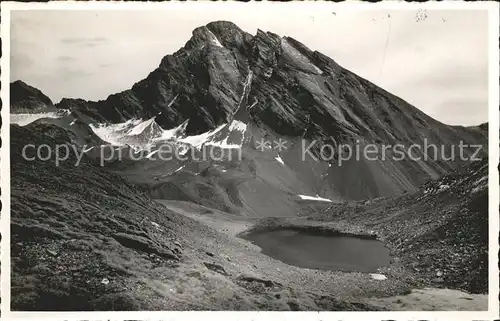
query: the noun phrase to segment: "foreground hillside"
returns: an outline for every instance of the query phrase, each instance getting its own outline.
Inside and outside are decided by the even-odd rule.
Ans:
[[[333,205],[322,212],[311,216],[309,219],[360,224],[372,230],[383,239],[393,245],[393,252],[405,262],[410,264],[416,273],[431,280],[434,286],[462,289],[474,293],[484,293],[488,291],[488,163],[486,159],[470,164],[436,181],[432,181],[423,185],[418,192],[390,198],[381,198],[358,202],[347,202]]]
[[[294,269],[293,274],[301,278],[292,278],[273,267],[273,262],[245,241],[214,230],[155,202],[142,192],[119,177],[91,164],[91,160],[86,158],[75,168],[73,158],[56,166],[54,161],[27,161],[21,155],[25,143],[54,145],[68,142],[70,133],[55,126],[38,124],[21,127],[15,125],[11,127],[11,180],[12,310],[266,310],[306,309],[311,310],[356,310],[375,309],[368,305],[342,298],[328,290],[337,278],[332,277],[332,282],[319,282],[323,277]],[[365,291],[377,291],[374,284]],[[351,280],[344,280],[345,287]]]

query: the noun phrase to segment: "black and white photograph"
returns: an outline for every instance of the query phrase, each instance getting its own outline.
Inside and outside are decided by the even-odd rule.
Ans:
[[[498,154],[499,118],[498,3],[413,4],[400,2],[357,5],[313,2],[289,3],[180,2],[176,3],[9,3],[1,3],[2,53],[2,151],[1,155],[2,239],[2,315],[25,312],[80,312],[83,320],[86,312],[132,313],[140,311],[266,311],[379,312],[388,317],[396,311],[437,320],[435,311],[458,312],[468,320],[498,318]]]

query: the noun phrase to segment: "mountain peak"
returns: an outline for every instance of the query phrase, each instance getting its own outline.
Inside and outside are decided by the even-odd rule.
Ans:
[[[18,80],[11,83],[10,88],[10,97],[11,111],[31,110],[49,106],[52,106],[53,104],[50,98],[45,95],[38,89],[27,84],[20,80]]]

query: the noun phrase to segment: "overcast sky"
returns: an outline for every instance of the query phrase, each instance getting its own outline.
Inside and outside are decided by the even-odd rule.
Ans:
[[[56,103],[63,97],[81,98],[95,100],[104,99],[110,94],[127,89],[157,67],[162,57],[177,50],[187,42],[193,29],[214,20],[229,20],[253,35],[258,29],[292,37],[306,44],[310,49],[319,51],[331,57],[341,65],[406,100],[436,119],[449,124],[475,125],[488,120],[488,81],[487,74],[488,66],[487,11],[427,11],[426,15],[416,11],[336,11],[312,8],[308,11],[303,8],[286,10],[277,5],[263,9],[256,6],[244,6],[243,10],[227,9],[220,5],[201,8],[191,5],[168,10],[138,11],[13,11],[11,15],[11,80],[21,80],[40,89]]]

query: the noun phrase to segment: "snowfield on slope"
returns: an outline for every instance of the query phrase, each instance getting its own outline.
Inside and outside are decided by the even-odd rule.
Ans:
[[[189,145],[198,149],[204,145],[225,148],[241,148],[241,145],[228,143],[229,136],[231,132],[236,131],[244,134],[247,128],[246,124],[240,121],[235,120],[229,124],[223,124],[214,129],[198,135],[186,136],[185,132],[189,119],[180,125],[171,129],[163,130],[155,121],[155,117],[146,120],[138,119],[132,119],[123,123],[113,124],[99,124],[95,125],[91,124],[90,127],[96,135],[109,144],[116,146],[124,146],[128,145],[139,150],[146,150],[155,144],[164,141],[172,141],[184,145]],[[217,137],[215,136],[225,128],[229,131],[226,137]],[[147,156],[152,156],[152,153]]]
[[[245,132],[247,128],[247,126],[246,124],[242,122],[237,120],[233,120],[228,128],[230,132],[231,131],[236,130],[241,132]]]
[[[223,47],[223,46],[217,37],[207,28],[205,29],[207,30],[209,35],[210,35],[210,42],[214,45],[218,47]]]
[[[294,63],[294,65],[302,69],[320,75],[324,72],[314,64],[305,56],[298,50],[289,43],[285,36],[281,40],[281,46],[285,55]]]
[[[226,125],[227,124],[223,124],[211,131],[206,132],[198,135],[190,136],[189,136],[179,139],[179,142],[182,142],[190,145],[197,148],[201,147],[203,144],[208,142],[210,138],[211,138],[217,133],[223,129]]]
[[[301,199],[306,200],[322,201],[325,202],[332,202],[332,200],[320,197],[321,196],[316,195],[315,197],[311,196],[303,195],[298,195]]]

